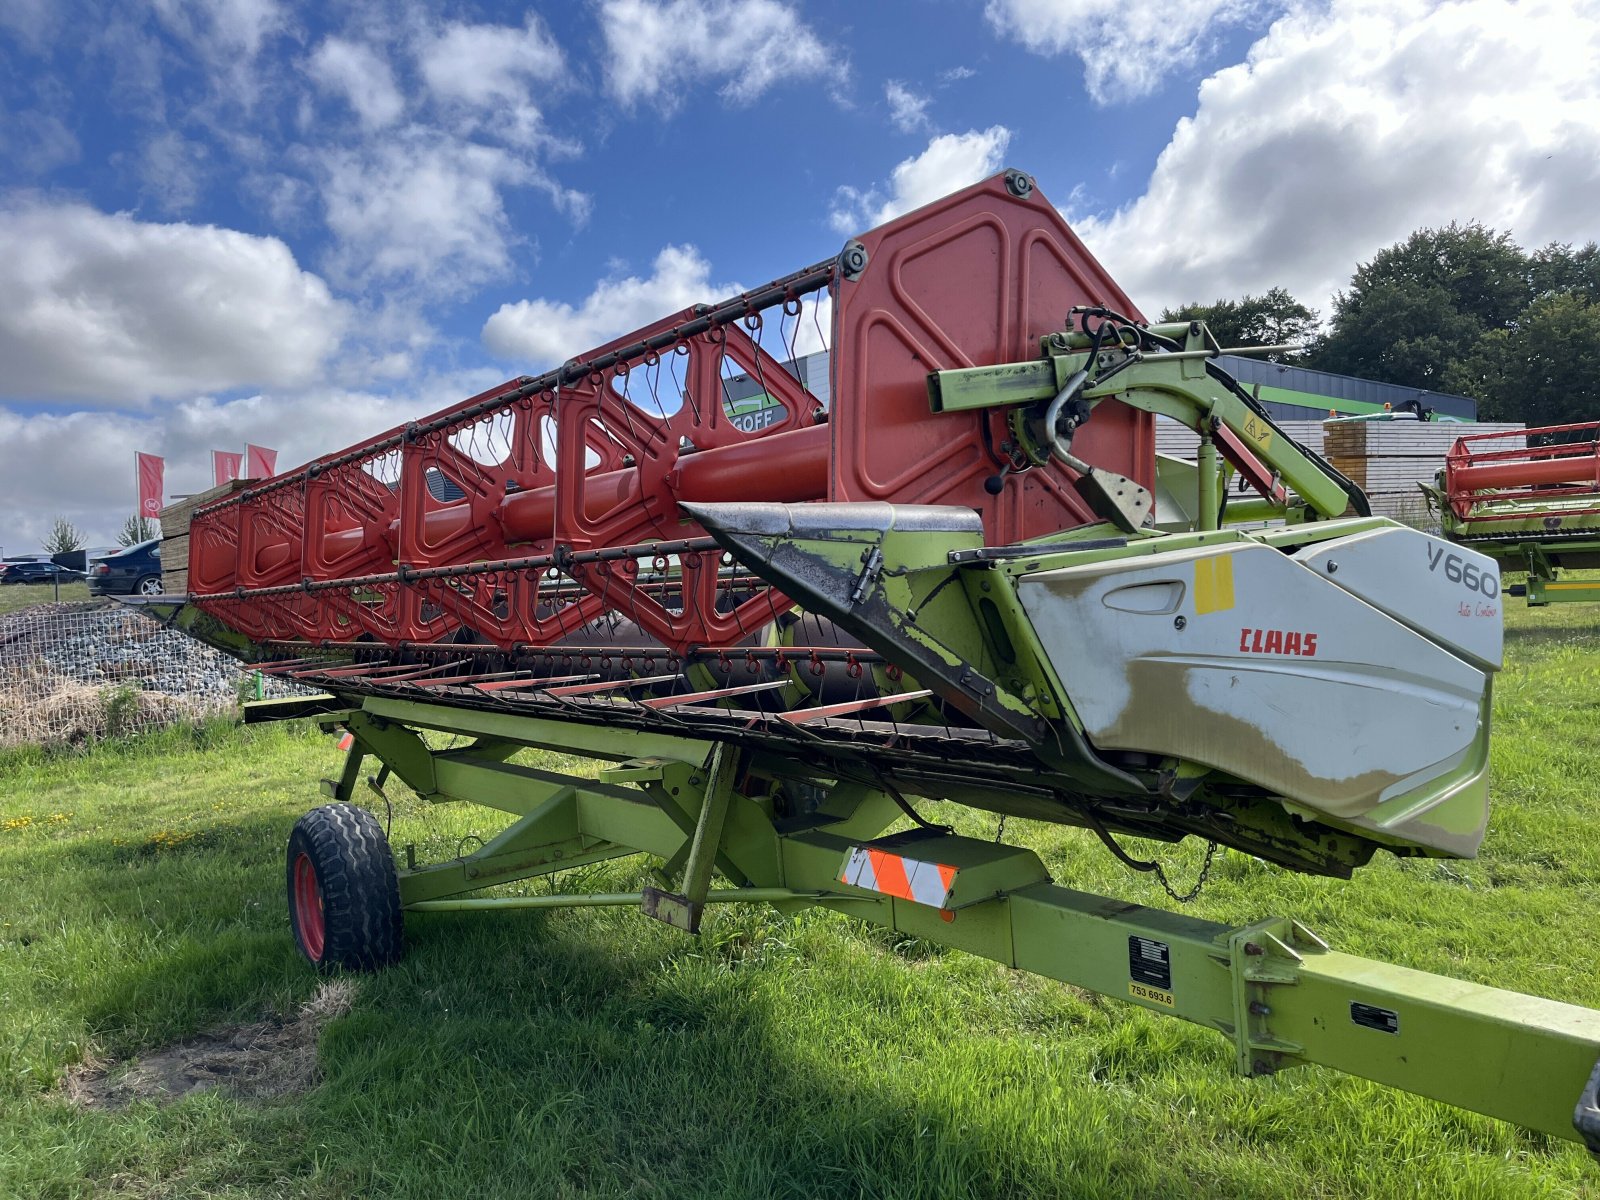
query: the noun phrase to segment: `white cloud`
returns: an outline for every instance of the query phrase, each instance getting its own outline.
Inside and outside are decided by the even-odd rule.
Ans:
[[[522,27],[454,22],[425,32],[412,43],[419,72],[437,111],[462,135],[474,135],[555,155],[571,155],[578,151],[577,144],[551,136],[533,90],[538,86],[542,97],[565,86],[566,68],[561,48],[536,15],[529,12]]]
[[[86,412],[27,414],[0,407],[0,511],[8,515],[0,536],[8,553],[36,550],[54,515],[65,515],[89,535],[91,545],[109,544],[134,505],[134,451],[158,454],[166,459],[165,483],[167,499],[211,487],[211,449],[242,450],[246,442],[278,449],[279,468],[288,469],[460,400],[501,380],[492,372],[478,371],[425,380],[405,397],[332,387],[267,393],[226,401],[207,396],[190,397],[148,414]]]
[[[721,94],[731,102],[749,102],[784,79],[833,81],[848,69],[789,6],[774,0],[602,0],[599,15],[606,47],[604,63],[609,91],[626,106],[648,100],[669,111],[682,105],[685,91],[706,78],[722,78]]]
[[[268,37],[285,29],[289,23],[287,13],[278,0],[151,0],[152,7],[169,29],[188,40],[218,50],[254,57]]]
[[[368,44],[329,38],[313,54],[309,69],[326,88],[347,97],[360,115],[365,136],[300,152],[316,181],[328,228],[336,243],[327,260],[329,271],[341,284],[356,288],[428,288],[441,297],[458,296],[471,287],[505,275],[521,239],[508,216],[506,192],[517,187],[539,190],[575,225],[587,220],[591,197],[557,183],[541,164],[579,151],[577,145],[549,134],[533,92],[536,84],[554,85],[564,71],[562,52],[536,15],[529,14],[521,27],[455,22],[412,30],[408,44],[423,86],[409,104],[387,62]],[[408,125],[395,124],[409,106],[413,111]]]
[[[885,95],[889,107],[891,121],[899,131],[909,133],[931,128],[932,124],[926,113],[931,98],[913,91],[899,81],[891,80],[885,84]]]
[[[830,215],[830,225],[841,234],[859,233],[962,188],[997,171],[1012,135],[1006,127],[995,125],[985,130],[935,136],[921,154],[904,160],[894,168],[885,192],[876,186],[863,191],[846,185],[838,189]]]
[[[60,21],[60,14],[53,0],[9,0],[6,4],[0,6],[0,29],[9,30],[23,45],[36,52],[43,51],[57,31]]]
[[[395,122],[404,112],[405,101],[396,85],[393,72],[384,56],[370,45],[331,36],[318,45],[307,63],[309,74],[323,89],[344,99],[351,105],[365,129],[380,129]]]
[[[420,72],[430,91],[437,97],[463,102],[474,107],[487,107],[499,102],[524,102],[529,82],[547,82],[557,77],[563,70],[563,53],[535,14],[529,12],[522,28],[485,24],[450,23],[419,42],[416,48]]]
[[[532,370],[552,366],[581,355],[615,337],[696,303],[717,301],[744,290],[736,283],[711,283],[709,264],[692,245],[668,245],[657,254],[650,277],[628,276],[602,282],[578,305],[540,298],[502,305],[485,323],[481,338],[490,351],[502,358],[521,360]]]
[[[977,71],[967,65],[959,65],[940,72],[939,78],[942,83],[947,85],[953,83],[960,82],[977,75]]]
[[[203,143],[186,138],[175,130],[167,129],[146,141],[140,158],[139,169],[143,193],[154,198],[164,212],[175,214],[185,213],[194,207],[201,195],[207,170],[208,150]]]
[[[147,223],[82,206],[33,202],[0,206],[0,363],[0,396],[46,400],[73,398],[95,402],[135,402],[184,392],[299,382],[310,378],[341,340],[347,313],[318,276],[302,270],[283,241],[210,226]]]
[[[1193,66],[1217,46],[1217,32],[1227,25],[1254,20],[1264,11],[1283,7],[1272,0],[988,0],[984,13],[995,31],[1044,56],[1070,51],[1082,60],[1087,91],[1098,104],[1135,99],[1153,92],[1170,73]]]
[[[76,137],[56,115],[37,111],[8,113],[0,106],[0,149],[13,167],[28,176],[41,177],[61,166],[79,161],[81,157],[81,147]]]
[[[248,113],[256,109],[264,94],[281,85],[282,76],[264,64],[262,51],[269,39],[291,33],[291,15],[281,0],[149,0],[149,7],[172,37],[188,44],[189,53],[182,56],[182,61],[208,77],[211,96],[204,105],[190,105],[189,117],[210,126],[213,134],[247,148],[250,134],[241,131],[236,110]],[[129,48],[135,53],[164,57],[159,44],[141,47],[136,42]],[[113,60],[124,52],[124,46],[112,44]]]
[[[1300,11],[1279,20],[1250,50],[1247,62],[1218,72],[1201,84],[1197,113],[1179,123],[1142,196],[1110,216],[1076,221],[1078,232],[1143,309],[1285,286],[1307,304],[1327,310],[1329,294],[1346,282],[1357,263],[1420,227],[1473,219],[1512,233],[1526,246],[1595,237],[1594,198],[1600,191],[1600,56],[1600,4],[1539,0],[1514,6],[1495,0],[1472,0],[1435,6],[1418,0],[1336,0],[1328,10]]]
[[[507,148],[460,140],[437,130],[413,126],[384,141],[371,141],[359,147],[327,150],[320,158],[321,190],[328,227],[339,242],[330,267],[339,278],[354,285],[427,285],[452,296],[470,286],[503,275],[511,265],[511,249],[518,239],[507,215],[502,190],[508,187],[536,185],[554,188],[537,168]]]

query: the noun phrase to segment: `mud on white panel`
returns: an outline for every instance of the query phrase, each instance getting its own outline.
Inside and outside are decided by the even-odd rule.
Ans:
[[[1043,572],[1021,579],[1019,595],[1093,744],[1104,750],[1134,750],[1188,759],[1225,771],[1329,816],[1358,822],[1385,799],[1458,770],[1474,753],[1489,677],[1484,671],[1276,549],[1250,541]]]

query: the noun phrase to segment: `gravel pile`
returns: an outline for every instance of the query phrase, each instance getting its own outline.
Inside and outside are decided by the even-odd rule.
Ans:
[[[0,746],[68,741],[119,735],[230,710],[245,695],[253,695],[251,673],[231,658],[110,600],[43,605],[0,616]],[[266,676],[265,696],[289,696],[302,689]]]

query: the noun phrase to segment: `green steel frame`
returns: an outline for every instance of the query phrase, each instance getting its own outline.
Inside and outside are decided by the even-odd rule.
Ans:
[[[1564,579],[1560,577],[1561,569],[1552,559],[1552,550],[1584,557],[1584,562],[1600,558],[1600,538],[1574,541],[1570,538],[1553,547],[1533,540],[1518,543],[1515,549],[1527,571],[1527,579],[1522,591],[1530,607],[1561,603],[1585,603],[1600,602],[1600,579]],[[1481,543],[1474,546],[1513,565],[1516,559],[1507,559],[1501,547],[1486,547]]]
[[[1600,1109],[1595,1108],[1600,1012],[1338,953],[1295,920],[1275,917],[1237,928],[1057,887],[1032,851],[925,827],[884,837],[903,812],[898,796],[858,783],[818,778],[795,758],[693,737],[634,732],[623,738],[601,726],[369,696],[317,717],[325,729],[347,728],[354,738],[340,777],[322,784],[334,801],[354,801],[368,756],[382,765],[370,782],[379,789],[392,773],[429,802],[476,802],[517,818],[489,843],[447,862],[419,865],[408,846],[398,867],[401,902],[410,911],[625,905],[693,932],[707,903],[764,902],[788,913],[816,905],[1209,1027],[1233,1042],[1238,1070],[1256,1076],[1301,1064],[1322,1064],[1588,1145],[1600,1154]],[[473,897],[478,890],[636,853],[655,859],[657,886],[634,893]],[[850,873],[850,863],[869,851],[942,870],[936,896],[913,899]],[[528,747],[586,757],[602,764],[595,779],[510,761]],[[432,749],[424,737],[429,730],[471,740],[453,749]],[[252,719],[272,719],[274,704],[267,701]],[[714,872],[730,886],[712,889]]]

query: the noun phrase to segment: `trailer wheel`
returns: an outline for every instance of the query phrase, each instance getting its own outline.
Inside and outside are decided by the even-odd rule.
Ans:
[[[290,922],[298,949],[322,973],[340,970],[375,970],[399,961],[403,953],[402,914],[396,871],[386,838],[374,815],[353,804],[339,803],[312,809],[296,823],[287,844],[286,881]]]

